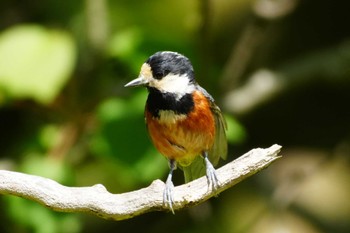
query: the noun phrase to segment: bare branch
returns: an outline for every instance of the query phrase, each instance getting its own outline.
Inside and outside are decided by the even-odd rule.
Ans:
[[[10,171],[0,170],[0,194],[6,194],[13,195],[29,199],[35,201],[56,211],[67,212],[84,212],[94,214],[106,219],[121,220],[133,217],[148,212],[158,210],[168,210],[163,205],[163,196],[164,184],[161,180],[156,180],[149,186],[145,188],[127,193],[117,194],[110,194],[103,185],[99,184],[89,187],[67,187],[47,178]],[[265,168],[280,157],[278,155],[282,147],[278,145],[274,145],[266,149],[254,149],[217,170],[217,175],[220,182],[220,187],[214,192],[208,189],[207,181],[205,177],[200,178],[189,183],[175,187],[174,192],[174,210],[195,205],[201,203]]]

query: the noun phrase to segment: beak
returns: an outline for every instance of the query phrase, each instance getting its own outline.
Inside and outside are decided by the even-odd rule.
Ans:
[[[133,87],[142,86],[148,84],[148,82],[143,76],[139,76],[139,77],[131,81],[124,86],[125,87]]]

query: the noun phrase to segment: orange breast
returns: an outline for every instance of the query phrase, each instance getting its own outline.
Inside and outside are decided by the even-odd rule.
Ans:
[[[208,100],[204,95],[197,91],[193,95],[195,106],[193,110],[187,116],[183,115],[177,115],[173,112],[167,111],[166,118],[162,119],[162,114],[160,114],[160,118],[155,118],[146,111],[146,120],[148,129],[151,139],[158,151],[166,157],[177,161],[180,165],[185,166],[189,165],[195,157],[201,154],[205,150],[209,150],[213,145],[215,133],[215,124],[213,114],[210,108],[210,104]]]

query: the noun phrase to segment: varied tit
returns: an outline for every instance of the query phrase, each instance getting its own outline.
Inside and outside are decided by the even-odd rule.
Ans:
[[[155,53],[142,65],[139,77],[125,85],[125,87],[142,86],[146,86],[149,92],[145,108],[145,118],[148,131],[151,139],[158,151],[168,159],[169,163],[170,171],[167,179],[163,197],[164,204],[173,212],[173,190],[174,186],[172,180],[173,171],[179,166],[184,172],[185,182],[188,182],[206,174],[209,187],[216,189],[218,186],[218,179],[214,167],[218,162],[220,158],[225,159],[227,154],[226,127],[226,123],[220,110],[209,93],[196,83],[194,76],[194,70],[188,58],[176,52],[172,52],[165,51]]]

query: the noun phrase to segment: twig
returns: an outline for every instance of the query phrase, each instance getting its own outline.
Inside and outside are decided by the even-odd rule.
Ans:
[[[158,210],[167,210],[162,201],[164,185],[162,181],[156,180],[149,186],[145,188],[127,193],[117,194],[110,194],[103,185],[99,184],[89,187],[67,187],[47,178],[10,171],[0,170],[0,194],[8,194],[30,199],[56,211],[67,212],[84,212],[94,214],[106,219],[121,220],[133,217],[148,212]],[[220,184],[216,192],[208,189],[206,177],[202,177],[189,183],[175,187],[174,192],[174,208],[175,210],[195,205],[201,203],[265,168],[280,157],[278,155],[282,147],[278,145],[274,145],[266,149],[254,149],[235,160],[217,170],[217,174]]]

